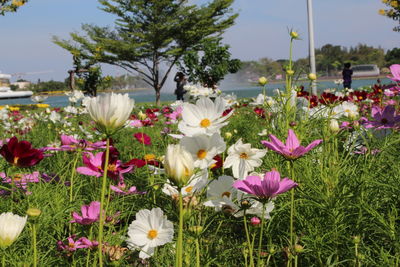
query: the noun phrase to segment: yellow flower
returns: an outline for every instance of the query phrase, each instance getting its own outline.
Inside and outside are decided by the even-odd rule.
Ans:
[[[268,83],[268,79],[265,77],[260,77],[258,80],[259,84],[263,86]]]
[[[382,0],[382,3],[386,3],[385,4],[389,2],[389,0]]]
[[[380,15],[385,15],[386,13],[387,12],[383,9],[379,9],[378,12]]]
[[[19,7],[25,4],[25,2],[20,0],[13,0],[12,3],[13,6],[15,6]]]
[[[399,5],[398,1],[396,0],[392,1],[391,0],[390,4],[393,8],[397,8]]]
[[[47,108],[51,105],[47,104],[44,104],[40,103],[35,105],[39,108]]]
[[[9,110],[12,111],[18,111],[21,109],[18,107],[9,107]]]

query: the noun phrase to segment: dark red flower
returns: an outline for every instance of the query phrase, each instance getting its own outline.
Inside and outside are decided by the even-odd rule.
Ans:
[[[13,136],[8,143],[3,145],[0,150],[0,154],[10,163],[16,166],[21,167],[29,167],[35,165],[39,162],[44,158],[43,152],[40,150],[32,148],[31,143],[27,141],[18,141],[17,137]]]
[[[255,107],[254,110],[255,113],[262,118],[265,118],[265,110],[263,108]]]
[[[222,167],[223,165],[223,161],[221,156],[219,155],[217,155],[212,159],[216,161],[211,167],[211,169],[218,169]]]
[[[151,138],[147,135],[143,133],[135,133],[134,136],[140,143],[147,145],[151,145]]]
[[[131,160],[126,163],[122,164],[125,166],[133,166],[137,168],[140,168],[146,165],[146,161],[141,159],[135,158]]]

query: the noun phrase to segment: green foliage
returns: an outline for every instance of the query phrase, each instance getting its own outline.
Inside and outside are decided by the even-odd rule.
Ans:
[[[68,90],[68,86],[66,82],[63,82],[51,80],[50,81],[42,82],[40,81],[36,84],[31,84],[30,88],[29,89],[35,92],[39,92],[56,91],[64,91]]]
[[[386,55],[385,56],[386,66],[388,67],[393,64],[399,64],[400,62],[400,48],[394,48],[392,49],[387,51]]]
[[[230,59],[231,55],[229,51],[229,45],[221,45],[221,38],[215,38],[213,39],[205,39],[198,45],[187,51],[178,65],[182,72],[189,76],[188,80],[191,82],[199,83],[213,89],[219,81],[223,79],[226,74],[231,73],[235,73],[239,70],[241,63],[239,59]]]
[[[5,15],[5,13],[10,12],[16,12],[18,8],[28,2],[28,0],[0,0],[0,15]]]
[[[82,28],[86,36],[71,32],[72,41],[62,40],[54,36],[54,42],[64,48],[72,52],[79,53],[83,59],[94,59],[98,62],[106,63],[118,66],[130,71],[134,71],[143,76],[145,82],[156,90],[156,102],[159,103],[160,91],[164,84],[171,69],[186,51],[209,36],[218,35],[233,24],[237,14],[228,15],[231,11],[232,0],[214,0],[202,6],[190,5],[184,0],[141,0],[137,1],[115,0],[99,0],[102,10],[117,17],[114,29],[86,24]],[[161,63],[167,67],[164,73],[160,68]]]
[[[383,3],[386,5],[387,9],[380,9],[379,12],[382,15],[392,19],[395,21],[396,21],[400,22],[400,2],[397,0],[382,0],[382,4]],[[393,29],[393,31],[400,31],[400,26],[395,26]]]

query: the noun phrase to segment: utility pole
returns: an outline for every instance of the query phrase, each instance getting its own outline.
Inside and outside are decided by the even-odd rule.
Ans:
[[[308,21],[309,42],[309,55],[311,71],[309,72],[316,74],[315,52],[314,41],[314,32],[313,19],[312,0],[307,0]],[[316,81],[312,81],[312,86],[311,84],[312,90],[312,95],[317,95],[317,90]]]

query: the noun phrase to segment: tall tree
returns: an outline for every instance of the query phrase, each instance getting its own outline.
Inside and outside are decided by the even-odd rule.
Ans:
[[[386,16],[394,20],[394,21],[398,21],[400,24],[400,1],[398,0],[382,0],[382,3],[385,4],[387,9],[381,9],[379,10],[379,14]],[[400,26],[395,26],[393,29],[393,31],[400,31]]]
[[[241,63],[239,59],[231,59],[231,54],[229,51],[229,45],[225,45],[221,44],[221,38],[207,38],[199,44],[185,53],[181,61],[177,63],[182,72],[189,76],[189,81],[203,84],[210,88],[214,88],[219,81],[223,79],[226,74],[231,73],[235,73],[239,70]]]
[[[117,16],[114,29],[85,24],[82,28],[86,35],[85,37],[76,33],[70,33],[72,40],[64,40],[54,37],[54,42],[69,51],[78,50],[82,56],[88,59],[94,58],[99,62],[115,65],[123,68],[131,72],[137,72],[144,77],[144,81],[155,90],[157,104],[160,104],[160,92],[172,68],[187,50],[196,45],[205,38],[212,36],[217,36],[233,24],[237,15],[232,12],[231,6],[234,0],[213,0],[203,6],[189,5],[187,0],[99,0],[103,11]],[[163,73],[161,66],[166,69]]]

